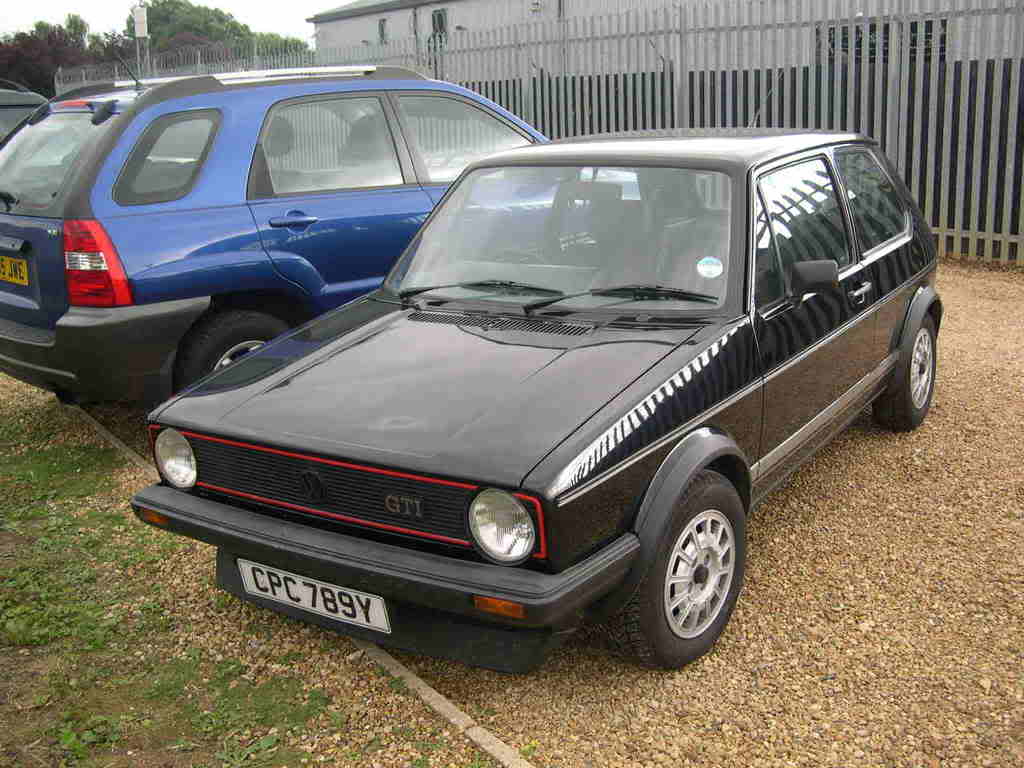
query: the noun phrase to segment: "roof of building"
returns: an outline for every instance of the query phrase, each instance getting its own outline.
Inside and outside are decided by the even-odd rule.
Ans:
[[[662,163],[669,165],[689,164],[731,172],[741,172],[766,161],[807,150],[838,143],[868,140],[859,134],[838,132],[759,129],[717,129],[693,131],[666,131],[627,136],[599,136],[534,145],[500,153],[479,161],[475,166],[527,165],[536,164],[551,165],[563,162],[570,165],[590,164],[619,165]]]
[[[355,0],[345,5],[320,13],[306,19],[309,23],[320,23],[340,20],[378,13],[416,7],[433,3],[436,4],[438,0]]]

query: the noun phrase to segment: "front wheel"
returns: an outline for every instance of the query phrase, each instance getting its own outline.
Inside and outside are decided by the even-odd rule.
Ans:
[[[622,611],[607,623],[608,636],[614,649],[623,655],[645,665],[673,669],[686,665],[710,651],[728,623],[742,587],[746,554],[746,516],[742,502],[734,486],[721,474],[706,469],[698,474],[677,502],[672,521],[635,595]]]

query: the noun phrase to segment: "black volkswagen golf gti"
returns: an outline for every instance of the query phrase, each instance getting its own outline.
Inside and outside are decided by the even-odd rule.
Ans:
[[[744,580],[747,517],[761,498],[870,404],[880,425],[910,431],[923,421],[932,399],[942,306],[934,288],[936,261],[931,234],[901,181],[874,143],[854,134],[807,134],[621,139],[552,144],[502,153],[470,166],[421,230],[379,290],[264,346],[153,411],[149,429],[162,482],[137,494],[132,506],[143,521],[217,546],[217,584],[240,597],[280,612],[371,641],[508,671],[529,671],[559,639],[586,623],[605,623],[612,646],[643,663],[672,669],[710,650],[730,618]]]

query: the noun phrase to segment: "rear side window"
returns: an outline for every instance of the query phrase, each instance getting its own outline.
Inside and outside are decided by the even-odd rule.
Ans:
[[[813,159],[786,167],[761,177],[760,185],[779,257],[784,269],[799,261],[833,259],[842,267],[850,264],[850,249],[840,202],[826,162],[822,159]]]
[[[283,195],[395,186],[405,184],[391,131],[379,97],[336,97],[282,103],[271,110],[264,126],[253,167],[250,185],[250,196],[259,198]]]
[[[102,135],[113,121],[108,121],[98,126],[92,125],[90,112],[53,113],[34,125],[27,124],[17,131],[0,150],[0,191],[4,192],[6,201],[11,199],[10,212],[31,215],[60,217],[61,203],[66,192],[66,184],[77,159],[89,142]]]
[[[846,187],[851,215],[864,251],[868,251],[904,233],[907,228],[907,214],[902,201],[894,186],[873,155],[865,151],[844,151],[836,155],[836,163]]]
[[[503,122],[480,109],[456,99],[437,96],[401,96],[399,100],[407,128],[425,166],[429,182],[446,183],[455,179],[466,166],[478,158],[500,151],[529,144],[530,140]]]
[[[185,112],[162,116],[149,125],[134,147],[114,187],[114,200],[122,205],[137,205],[167,202],[182,198],[192,189],[212,145],[220,120],[220,113],[216,109]]]

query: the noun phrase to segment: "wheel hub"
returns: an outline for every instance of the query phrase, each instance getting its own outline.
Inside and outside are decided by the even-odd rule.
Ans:
[[[681,533],[670,555],[665,581],[664,602],[666,620],[674,633],[683,638],[698,637],[717,618],[726,602],[735,567],[734,538],[732,526],[724,515],[716,510],[707,510],[695,516]]]
[[[223,354],[213,367],[213,370],[219,370],[228,366],[262,346],[266,342],[262,340],[250,340],[239,343],[233,346]]]
[[[918,332],[913,349],[910,370],[910,387],[911,397],[915,408],[920,409],[924,407],[931,390],[933,375],[933,362],[934,350],[931,336],[926,328],[921,328]]]

